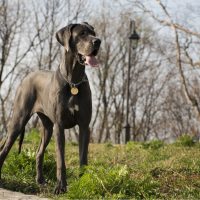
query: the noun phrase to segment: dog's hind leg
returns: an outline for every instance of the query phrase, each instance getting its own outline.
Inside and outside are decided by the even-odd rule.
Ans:
[[[1,176],[1,169],[5,159],[14,143],[17,138],[20,134],[24,132],[25,126],[27,122],[29,119],[29,117],[27,117],[23,119],[22,120],[22,116],[20,120],[20,118],[18,118],[17,122],[12,121],[9,126],[8,129],[8,136],[6,140],[5,144],[1,152],[0,153],[0,178]]]
[[[48,117],[43,114],[39,113],[38,114],[38,115],[42,122],[44,129],[42,133],[42,135],[36,158],[36,171],[37,173],[36,178],[36,182],[39,184],[44,184],[45,182],[45,180],[43,174],[42,167],[43,163],[44,155],[45,150],[51,138],[53,130],[53,124]]]
[[[7,137],[5,144],[2,149],[0,153],[0,178],[1,176],[1,169],[3,165],[5,159],[9,152],[15,141],[19,135],[24,133],[25,127],[27,123],[30,118],[32,113],[32,109],[34,105],[35,100],[35,96],[33,90],[32,91],[30,87],[27,87],[27,85],[21,85],[18,90],[16,95],[15,102],[14,104],[12,117],[9,123]]]

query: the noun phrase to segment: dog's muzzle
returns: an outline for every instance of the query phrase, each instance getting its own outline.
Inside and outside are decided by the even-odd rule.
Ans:
[[[79,56],[81,59],[80,58],[81,64],[88,65],[89,65],[93,67],[97,67],[99,64],[98,60],[97,60],[96,56],[98,53],[100,47],[101,41],[100,39],[96,38],[92,41],[93,45],[92,52],[88,55],[80,55],[79,53]]]

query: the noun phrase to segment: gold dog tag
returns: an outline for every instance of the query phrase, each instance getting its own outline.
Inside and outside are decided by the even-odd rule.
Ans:
[[[78,93],[79,92],[77,87],[72,87],[71,90],[71,94],[73,95],[77,95]]]

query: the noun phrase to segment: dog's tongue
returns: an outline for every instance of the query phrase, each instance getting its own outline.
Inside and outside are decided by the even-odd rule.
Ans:
[[[98,62],[95,56],[85,56],[86,60],[85,63],[93,67],[97,67],[99,63]]]

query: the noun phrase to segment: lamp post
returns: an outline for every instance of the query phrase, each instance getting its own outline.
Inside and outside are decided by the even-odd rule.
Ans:
[[[138,45],[138,42],[140,38],[136,31],[135,26],[135,22],[136,21],[132,20],[130,22],[130,36],[128,37],[129,39],[129,45],[128,60],[128,64],[127,81],[127,85],[126,102],[126,118],[125,135],[125,145],[129,140],[130,142],[130,132],[129,115],[129,107],[130,89],[130,75],[131,63],[131,59],[132,49],[134,52],[134,56],[135,58],[136,49]]]

